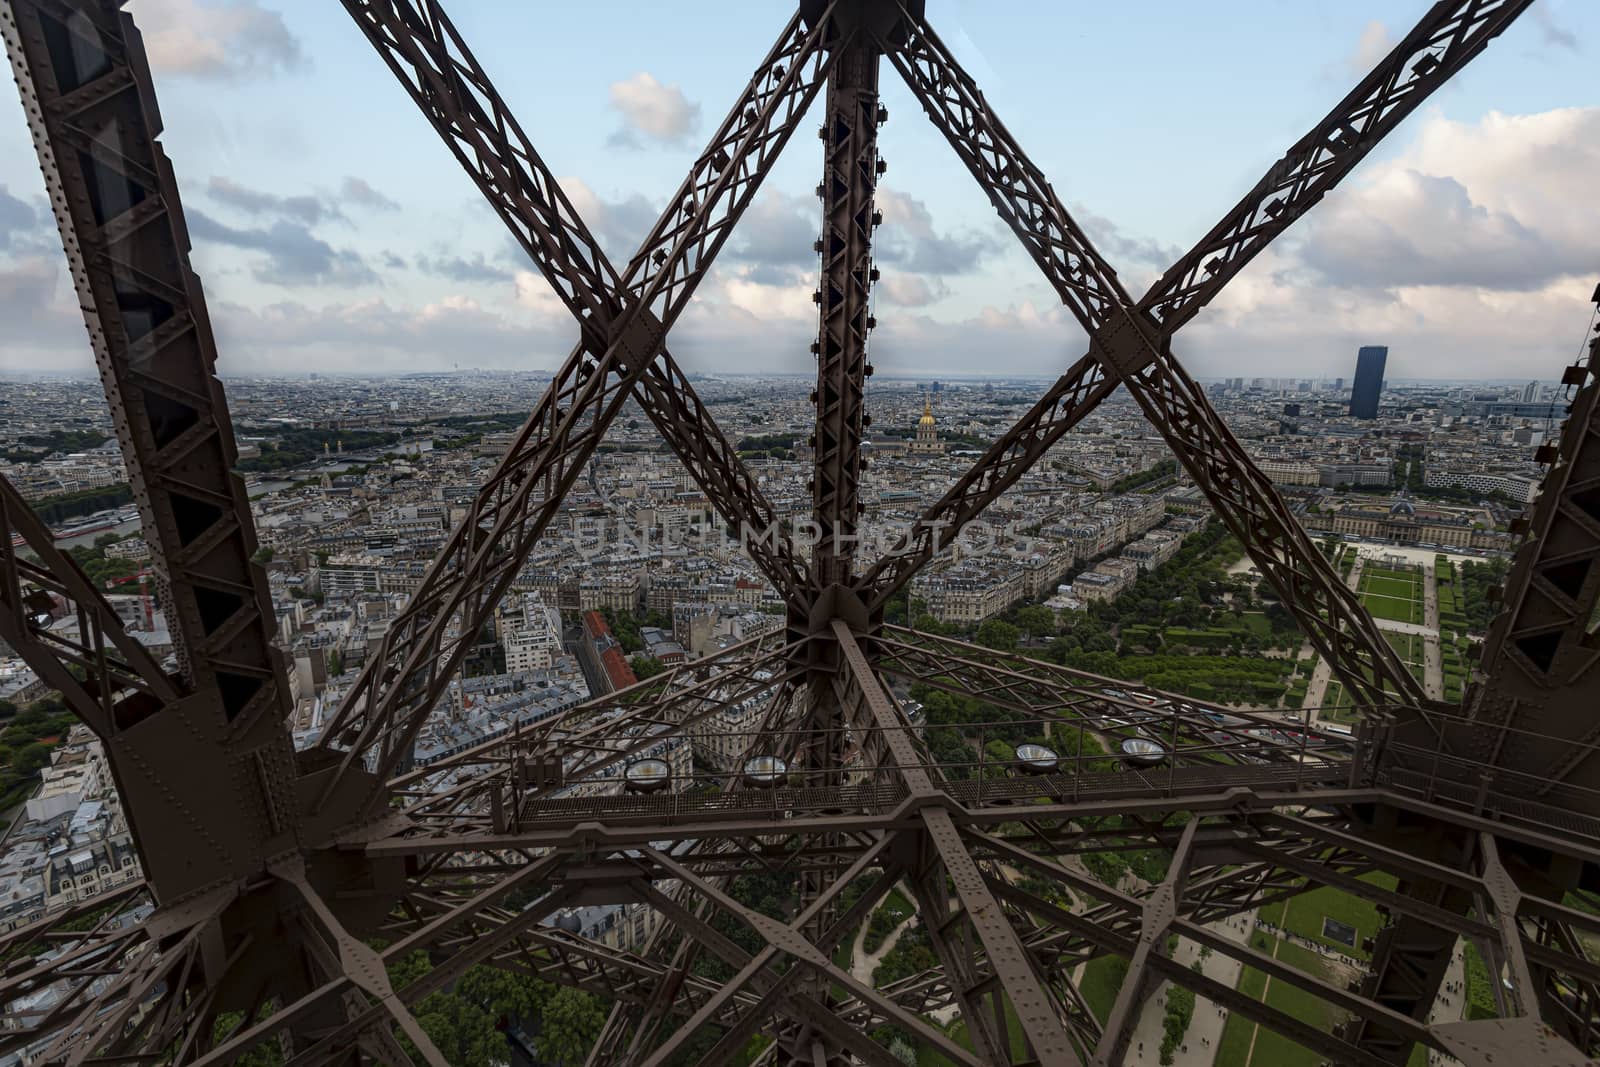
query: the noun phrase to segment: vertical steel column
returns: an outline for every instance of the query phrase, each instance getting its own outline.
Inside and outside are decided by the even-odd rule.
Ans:
[[[791,606],[791,625],[826,636],[832,619],[843,616],[858,627],[866,624],[853,595],[847,592],[853,567],[857,521],[863,508],[859,499],[867,334],[870,327],[871,234],[879,218],[872,204],[879,169],[875,133],[885,114],[877,102],[879,47],[871,33],[857,32],[835,41],[836,54],[827,85],[826,111],[819,133],[824,145],[824,170],[818,192],[822,202],[823,230],[815,246],[821,255],[821,277],[815,298],[821,308],[819,339],[812,347],[817,357],[816,413],[812,489],[818,540],[813,552],[809,603]],[[830,678],[838,663],[831,641],[823,640],[809,648],[809,733],[801,739],[797,758],[812,786],[839,785],[845,750],[844,720]]]
[[[1534,792],[1552,802],[1595,813],[1600,761],[1594,758],[1600,730],[1592,710],[1600,703],[1600,528],[1600,358],[1600,333],[1591,338],[1588,359],[1567,368],[1563,383],[1577,388],[1559,441],[1542,444],[1534,458],[1552,465],[1536,502],[1512,528],[1527,533],[1505,585],[1505,609],[1491,627],[1482,649],[1483,676],[1467,695],[1471,723],[1460,745],[1476,761],[1508,770],[1491,787],[1498,792]]]
[[[825,115],[819,132],[824,148],[823,177],[818,187],[824,225],[816,246],[821,258],[821,275],[815,299],[820,309],[819,339],[812,348],[818,358],[812,492],[817,537],[811,569],[812,626],[835,616],[842,606],[836,595],[851,582],[858,520],[863,509],[859,499],[867,335],[870,328],[871,236],[880,218],[872,203],[879,167],[875,135],[884,115],[878,101],[879,46],[869,33],[859,32],[841,41],[828,79]],[[801,740],[798,760],[808,786],[843,785],[846,735],[843,711],[828,670],[814,670],[809,681],[809,731]],[[802,909],[821,896],[831,879],[825,872],[803,872],[800,889]],[[806,935],[814,940],[830,925],[834,909],[823,907],[806,927]],[[826,999],[826,983],[807,977],[806,995]],[[832,658],[824,648],[821,667]]]
[[[864,33],[844,45],[829,77],[822,135],[825,157],[820,193],[824,225],[817,247],[821,255],[821,281],[815,297],[822,311],[817,346],[816,427],[812,492],[820,539],[814,553],[813,584],[819,589],[849,582],[853,566],[855,534],[862,509],[859,499],[860,447],[863,424],[864,378],[870,373],[866,361],[867,334],[874,323],[869,313],[870,286],[876,274],[871,264],[871,233],[881,218],[872,206],[875,184],[882,165],[877,157],[876,130],[886,115],[878,103],[879,47]]]
[[[221,880],[258,873],[266,857],[295,844],[295,758],[286,726],[281,664],[272,646],[273,618],[263,573],[250,562],[256,543],[245,486],[233,470],[237,450],[221,383],[214,373],[216,349],[200,284],[189,263],[189,241],[173,170],[158,141],[162,123],[140,34],[119,0],[4,0],[0,22],[128,472],[189,696],[179,703],[126,708],[110,726],[107,754],[157,898],[163,902]]]
[[[1424,1023],[1437,997],[1458,938],[1457,934],[1409,913],[1395,914],[1375,938],[1369,968],[1358,989],[1360,996]],[[1472,867],[1473,839],[1461,833],[1430,834],[1425,840],[1412,833],[1399,833],[1396,827],[1383,821],[1362,821],[1361,837],[1405,850],[1409,854],[1454,868]],[[1372,1019],[1358,1015],[1351,1020],[1343,1036],[1353,1044],[1396,1065],[1406,1065],[1412,1053],[1413,1041]],[[1400,878],[1396,893],[1463,916],[1472,912],[1473,894],[1430,877]]]
[[[110,2],[41,5],[15,0],[5,29],[12,61],[142,522],[185,681],[197,690],[216,687],[225,721],[232,723],[260,695],[259,708],[280,712],[265,583],[249,561],[256,545],[245,488],[232,470],[237,451],[222,387],[214,372],[215,346],[199,282],[188,264],[189,243],[172,168],[157,140],[162,127],[140,38],[130,18]]]

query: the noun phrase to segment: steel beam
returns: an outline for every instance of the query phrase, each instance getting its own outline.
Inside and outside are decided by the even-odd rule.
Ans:
[[[603,357],[617,317],[626,313],[630,292],[550,171],[437,0],[343,0],[346,9],[528,255],[576,319],[591,358]],[[635,399],[726,521],[750,536],[742,538],[753,559],[783,595],[797,595],[805,585],[805,568],[786,536],[766,536],[778,526],[777,514],[670,354],[663,347],[635,385]],[[711,148],[730,155],[739,149],[736,137]]]
[[[1526,537],[1519,549],[1504,592],[1504,610],[1494,622],[1482,648],[1482,673],[1467,696],[1468,718],[1453,747],[1482,763],[1511,772],[1500,780],[1501,787],[1545,797],[1558,793],[1563,805],[1600,817],[1600,762],[1594,758],[1600,732],[1591,711],[1600,700],[1600,630],[1596,624],[1600,607],[1600,377],[1600,334],[1590,339],[1588,359],[1572,368],[1577,378],[1588,382],[1576,391],[1549,473],[1525,523]]]
[[[1530,4],[1532,0],[1444,0],[1434,4],[1412,30],[1334,108],[1283,155],[1252,188],[1185,256],[1172,265],[1138,302],[1137,311],[1158,322],[1164,340],[1189,321],[1268,244],[1310,210],[1415,109],[1470,62]],[[878,559],[859,582],[876,609],[905,585],[919,568],[948,544],[1120,384],[1090,353],[1083,356],[918,521],[904,550]]]
[[[1045,179],[995,117],[970,78],[925,23],[919,23],[906,46],[890,56],[897,69],[1075,317],[1091,337],[1091,354],[1107,374],[1124,385],[1278,594],[1303,631],[1353,693],[1365,704],[1389,704],[1393,695],[1420,702],[1423,693],[1354,593],[1340,580],[1273,487],[1217,415],[1202,390],[1171,355],[1158,322],[1137,309],[1112,270],[1067,211]]]
[[[664,331],[670,330],[826,76],[830,54],[820,48],[829,24],[825,19],[807,30],[797,18],[791,22],[755,74],[749,89],[716,132],[620,282],[629,299],[626,310],[613,321],[605,354],[592,358],[582,342],[571,355],[399,617],[393,622],[318,744],[322,750],[341,753],[339,768],[321,792],[323,804],[364,759],[371,758],[380,780],[404,767],[415,735],[469,647],[479,625],[498,602],[612,420],[661,349]],[[362,804],[371,813],[384,803],[382,791],[367,788]]]

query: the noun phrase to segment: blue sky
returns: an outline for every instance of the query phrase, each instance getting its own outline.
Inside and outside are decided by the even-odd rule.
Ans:
[[[310,0],[131,0],[146,40],[226,374],[463,366],[554,367],[575,332],[340,5]],[[1554,377],[1577,350],[1600,265],[1600,207],[1586,189],[1600,169],[1600,81],[1593,76],[1600,3],[1542,0],[1409,122],[1340,189],[1248,271],[1175,345],[1195,374],[1348,374],[1357,343],[1390,343],[1393,377]],[[1136,293],[1198,236],[1424,12],[1420,0],[1042,3],[929,0],[929,19],[984,88],[987,98]],[[452,0],[451,17],[616,261],[624,261],[788,17],[783,3],[702,1],[689,5]],[[888,374],[1059,373],[1085,342],[886,63],[883,208],[874,361]],[[810,301],[818,148],[807,121],[674,336],[674,354],[691,369],[805,371],[815,324]],[[0,337],[0,370],[91,367],[15,91],[0,89],[0,316],[17,327]]]

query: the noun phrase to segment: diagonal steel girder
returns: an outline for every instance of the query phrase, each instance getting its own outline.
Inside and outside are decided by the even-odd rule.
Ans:
[[[875,609],[902,587],[925,561],[935,555],[1127,376],[1149,371],[1177,329],[1194,317],[1249,260],[1317,202],[1422,101],[1470,61],[1525,8],[1532,0],[1448,0],[1435,4],[1412,31],[1324,119],[1286,153],[1226,217],[1156,283],[1135,308],[1153,344],[1124,351],[1122,368],[1108,368],[1094,351],[1084,357],[919,520],[903,550],[880,559],[863,576],[859,586]],[[1026,184],[1023,158],[981,139],[975,156],[963,155],[1032,251],[1040,251],[1023,229],[1045,220],[1008,213],[1001,200]],[[913,43],[917,62],[949,60],[940,45]],[[1045,267],[1059,289],[1082,289],[1075,277],[1062,277],[1064,262]],[[956,108],[986,108],[975,89]],[[900,70],[917,87],[907,58],[891,54]],[[1097,306],[1095,300],[1082,304],[1064,294],[1063,298],[1075,312]],[[1409,695],[1409,676],[1396,677],[1401,695]],[[924,79],[924,89],[948,88],[948,84]],[[1085,328],[1095,337],[1098,326],[1085,321]]]
[[[1421,690],[1356,595],[1337,576],[1274,488],[1217,415],[1202,390],[1171,355],[1156,321],[1138,311],[1111,268],[1067,211],[1043,175],[997,120],[974,83],[924,22],[890,58],[916,96],[1091,339],[1091,354],[1107,373],[1120,380],[1266,577],[1308,638],[1364,703],[1386,702],[1386,686],[1406,698],[1421,700]]]
[[[0,26],[55,214],[133,491],[175,645],[179,681],[165,686],[148,663],[138,671],[148,693],[108,720],[104,704],[130,676],[94,654],[85,687],[64,686],[75,710],[100,732],[153,894],[172,900],[221,880],[247,877],[259,869],[259,857],[297,844],[291,820],[293,749],[286,725],[281,657],[271,644],[273,618],[263,571],[250,560],[257,546],[244,484],[232,470],[236,450],[202,286],[193,272],[177,179],[160,141],[162,126],[141,37],[115,0],[2,0]],[[139,659],[90,598],[74,594],[84,642],[110,641],[105,651]],[[35,571],[42,584],[72,583],[72,574],[47,552],[39,556],[52,578]],[[54,675],[41,644],[19,633],[45,672]],[[91,685],[102,708],[94,712],[84,698]],[[168,781],[188,771],[185,788],[173,790]],[[8,521],[25,529],[27,519],[12,508]]]
[[[1430,9],[1407,36],[1324,118],[1285,152],[1247,194],[1188,253],[1169,268],[1138,303],[1139,310],[1158,318],[1167,337],[1196,316],[1260,251],[1319,202],[1409,114],[1470,61],[1532,1],[1441,0]],[[901,587],[920,565],[951,542],[964,524],[977,516],[1073,426],[1119,385],[1087,353],[920,519],[905,550],[877,561],[862,582],[872,584],[872,602],[879,605]]]
[[[923,764],[912,740],[909,720],[883,689],[854,634],[841,619],[831,625],[841,653],[840,680],[842,703],[863,707],[881,735],[885,751],[918,808],[923,849],[918,862],[938,865],[953,884],[961,911],[950,920],[966,922],[993,963],[1005,996],[1011,1002],[1035,1061],[1044,1065],[1073,1063],[1078,1059],[1075,1045],[1032,960],[984,881],[979,867],[966,848],[943,800],[943,792]],[[968,1021],[975,1028],[981,1025],[976,1012]],[[975,990],[962,990],[969,998]]]
[[[10,482],[0,475],[0,636],[46,683],[59,690],[73,711],[104,741],[141,718],[179,700],[186,691],[181,681],[167,674],[151,654],[125,630],[118,614],[71,556],[56,547],[53,534]],[[62,630],[52,616],[55,598],[62,600],[76,630]],[[15,533],[34,558],[24,557],[12,538]]]
[[[482,623],[498,602],[633,388],[660,353],[663,331],[670,330],[821,85],[834,54],[821,47],[831,24],[826,14],[809,28],[792,19],[753,77],[751,87],[720,126],[621,281],[633,298],[613,324],[607,349],[597,358],[580,342],[402,611],[317,743],[333,759],[317,802],[322,807],[340,790],[355,791],[364,810],[372,814],[385,803],[381,783],[408,762],[410,745]],[[377,774],[366,782],[351,782],[369,760]]]
[[[1484,675],[1466,698],[1469,718],[1454,747],[1504,771],[1543,798],[1556,793],[1573,808],[1600,814],[1596,788],[1600,781],[1594,758],[1600,734],[1590,710],[1600,698],[1600,634],[1594,629],[1600,602],[1600,376],[1600,337],[1591,338],[1587,363],[1569,368],[1568,378],[1588,379],[1573,398],[1551,469],[1525,521],[1528,535],[1505,582],[1504,609],[1486,635],[1481,658]]]
[[[590,355],[603,355],[615,322],[642,293],[637,285],[627,287],[437,0],[344,0],[345,8],[563,302],[577,321]],[[761,570],[787,600],[798,597],[806,585],[806,567],[787,537],[767,536],[777,526],[776,512],[665,346],[633,387],[636,400],[725,520],[741,529],[741,540]],[[638,255],[657,254],[648,244]]]
[[[741,643],[721,653],[669,669],[643,682],[545,719],[520,725],[510,732],[413,770],[392,780],[393,795],[402,803],[400,814],[425,832],[433,823],[444,829],[459,828],[463,819],[484,819],[497,801],[485,799],[499,790],[514,822],[523,805],[572,781],[597,780],[624,760],[660,743],[665,735],[688,736],[715,728],[706,721],[723,709],[784,687],[794,676],[791,647],[770,635]]]

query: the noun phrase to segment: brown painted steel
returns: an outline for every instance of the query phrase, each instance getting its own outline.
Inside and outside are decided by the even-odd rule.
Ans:
[[[1583,386],[1468,707],[1427,704],[1361,607],[1334,575],[1169,350],[1171,334],[1528,6],[1528,0],[1438,2],[1410,34],[1136,305],[927,25],[920,5],[874,0],[803,2],[625,271],[613,268],[436,0],[345,0],[348,11],[575,317],[579,342],[313,751],[291,750],[254,539],[201,296],[138,34],[116,0],[0,0],[3,27],[180,647],[177,672],[153,662],[10,486],[0,481],[0,538],[19,532],[27,548],[0,550],[0,633],[105,741],[149,880],[1,939],[0,1004],[12,1005],[0,1051],[223,1064],[276,1037],[304,1064],[405,1059],[399,1033],[430,1063],[442,1063],[411,1008],[479,963],[580,987],[618,1005],[589,1062],[663,1064],[701,1033],[715,1032],[707,1064],[737,1059],[753,1034],[775,1035],[763,1063],[895,1063],[874,1031],[894,1026],[960,1064],[1118,1062],[1149,988],[1171,981],[1343,1063],[1404,1063],[1414,1045],[1484,1055],[1518,1036],[1569,1058],[1600,1051],[1600,971],[1583,944],[1600,933],[1600,818],[1592,609],[1600,589],[1597,389]],[[954,532],[919,531],[908,553],[855,567],[866,393],[880,55],[900,71],[1092,339],[1091,349],[928,515],[969,521],[1119,384],[1126,385],[1369,714],[1355,737],[1299,726],[879,622],[883,604]],[[788,602],[786,629],[422,768],[410,746],[466,650],[624,403],[637,398],[725,519],[766,533],[776,514],[665,349],[665,338],[778,154],[825,83],[814,519],[824,538],[810,562],[780,533],[751,544],[750,555]],[[1215,933],[1209,925],[1325,884],[1390,911],[1369,978],[1350,990]],[[750,699],[767,706],[745,749],[786,753],[798,773],[772,787],[630,796],[614,788],[621,763]],[[1027,724],[1063,748],[1052,774],[937,764],[885,685],[887,678],[964,693],[1007,715],[972,731]],[[909,887],[940,965],[878,990],[831,958],[898,882]],[[1171,933],[1274,977],[1358,1020],[1332,1034],[1178,964],[1164,950]],[[1500,1025],[1427,1023],[1442,960],[1465,937],[1511,977]],[[559,908],[597,902],[648,905],[665,921],[639,954],[591,942],[545,921]],[[1146,891],[1122,892],[1082,873],[1070,857],[1135,849],[1172,851],[1168,877]],[[1108,952],[1130,958],[1130,972],[1103,1030],[1070,977],[1080,963]],[[791,870],[803,888],[790,918],[772,919],[729,893],[739,873]],[[1138,736],[1167,746],[1158,766],[1110,766],[1083,751]],[[388,966],[421,950],[435,966],[404,989],[389,986]],[[951,1005],[965,1017],[973,1053],[922,1017]],[[736,973],[721,985],[697,976],[689,943],[685,934]],[[97,909],[155,904],[136,924]],[[721,931],[729,921],[762,947],[747,953]]]

